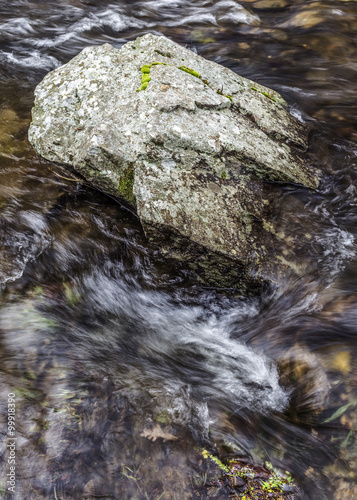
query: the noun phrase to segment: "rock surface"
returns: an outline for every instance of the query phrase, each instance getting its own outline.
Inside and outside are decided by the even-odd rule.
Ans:
[[[278,244],[281,239],[273,223],[272,204],[277,193],[272,194],[271,183],[295,183],[314,189],[318,186],[318,177],[305,162],[302,151],[307,149],[308,129],[289,113],[285,102],[280,95],[190,51],[164,37],[148,34],[124,45],[119,51],[108,44],[87,48],[67,64],[49,73],[37,87],[29,135],[30,141],[39,154],[51,161],[71,166],[101,190],[124,200],[136,209],[147,236],[165,252],[174,257],[186,261],[206,283],[221,286],[238,286],[272,280],[277,267],[288,266],[286,253],[279,255]]]

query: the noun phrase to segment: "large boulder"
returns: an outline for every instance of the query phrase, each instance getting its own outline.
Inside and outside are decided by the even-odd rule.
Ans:
[[[280,95],[186,49],[165,37],[148,34],[126,44],[119,51],[108,44],[86,48],[67,64],[49,73],[36,89],[29,139],[39,154],[51,161],[71,166],[102,191],[124,200],[136,210],[146,234],[163,252],[188,263],[206,283],[221,286],[240,286],[273,280],[277,269],[289,267],[289,256],[274,225],[274,205],[277,196],[276,183],[295,183],[314,190],[318,185],[318,176],[306,163],[303,154],[307,147],[308,129],[288,112],[286,103]]]

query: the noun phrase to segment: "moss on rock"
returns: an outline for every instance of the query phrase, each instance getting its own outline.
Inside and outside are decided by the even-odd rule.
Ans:
[[[185,66],[180,66],[177,68],[197,78],[201,79],[201,74],[194,70]]]
[[[147,83],[149,83],[151,81],[151,77],[147,74],[143,74],[142,79],[142,84]]]
[[[132,164],[122,171],[118,187],[118,190],[123,199],[128,202],[134,206],[136,206],[136,199],[133,193],[133,188],[135,176],[135,170]]]

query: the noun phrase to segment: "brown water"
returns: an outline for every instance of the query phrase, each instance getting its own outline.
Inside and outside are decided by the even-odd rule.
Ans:
[[[221,1],[148,0],[131,2],[100,0],[8,0],[0,3],[0,369],[0,489],[3,499],[81,499],[86,498],[151,499],[229,498],[228,488],[212,486],[217,473],[201,454],[203,447],[223,460],[235,455],[255,463],[268,461],[292,474],[300,486],[302,499],[357,499],[357,267],[355,238],[357,231],[357,1],[302,2],[285,0]],[[147,32],[166,35],[200,54],[280,92],[291,105],[292,114],[314,126],[310,155],[324,174],[320,192],[312,194],[293,186],[285,186],[282,209],[295,219],[288,229],[296,246],[302,232],[311,234],[311,246],[301,249],[306,266],[304,275],[254,299],[242,299],[232,290],[217,291],[200,286],[185,268],[163,260],[145,239],[137,218],[117,203],[89,187],[69,179],[72,174],[39,158],[26,140],[34,89],[46,73],[69,60],[86,46],[108,42],[117,47]],[[9,463],[7,416],[8,393],[16,394],[16,494],[5,492]]]

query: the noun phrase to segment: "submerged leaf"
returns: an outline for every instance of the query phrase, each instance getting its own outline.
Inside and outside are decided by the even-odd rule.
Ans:
[[[343,415],[348,409],[349,407],[353,406],[356,402],[355,400],[341,407],[331,416],[325,420],[324,421],[323,423],[328,423]]]
[[[166,432],[158,425],[157,425],[152,429],[144,429],[144,430],[140,435],[140,436],[145,437],[153,441],[153,442],[157,440],[155,439],[161,438],[165,441],[169,441],[178,440],[177,436],[174,435],[170,433]]]

